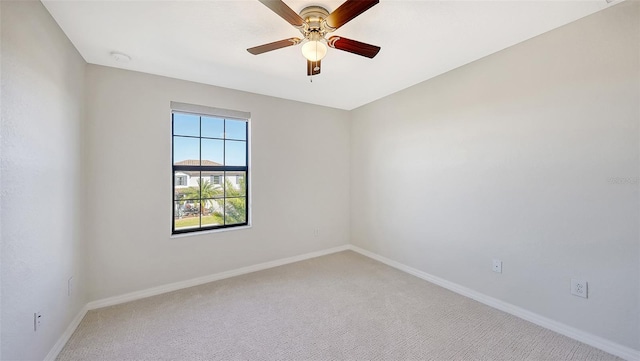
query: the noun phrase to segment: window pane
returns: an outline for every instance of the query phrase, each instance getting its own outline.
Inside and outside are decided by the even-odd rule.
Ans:
[[[227,139],[246,140],[247,121],[226,120],[225,128],[226,136],[225,138]]]
[[[223,197],[223,189],[222,185],[214,183],[216,177],[221,178],[222,172],[202,172],[201,178],[199,183],[201,187],[201,198],[219,198]]]
[[[196,115],[185,114],[177,113],[173,113],[173,129],[174,135],[180,135],[200,137],[200,117]]]
[[[215,138],[220,138],[220,139],[224,138],[224,119],[207,117],[202,117],[202,137]]]
[[[202,139],[202,166],[218,166],[223,165],[224,155],[224,141],[220,140],[206,139]]]
[[[206,206],[205,211],[202,216],[202,226],[224,225],[223,207],[224,203],[224,199],[210,199],[205,201]]]
[[[176,201],[174,204],[174,226],[176,230],[186,229],[193,228],[198,228],[200,225],[200,219],[199,214],[196,210],[194,213],[192,206],[194,202]]]
[[[173,149],[174,165],[200,165],[200,138],[190,138],[175,136],[174,139]]]
[[[242,141],[225,141],[225,166],[246,166],[246,142]]]
[[[230,197],[246,196],[246,172],[226,172],[226,179],[225,196]]]
[[[222,197],[222,192],[224,176],[224,172],[222,171],[209,171],[207,172],[202,172],[202,177],[208,180],[214,188],[218,188],[220,190],[220,194]]]
[[[199,199],[200,197],[199,188],[197,182],[199,172],[174,172],[175,183],[174,194],[174,200],[178,201],[182,200],[191,199]]]
[[[225,198],[225,224],[231,224],[246,223],[246,197],[239,197],[237,198]]]

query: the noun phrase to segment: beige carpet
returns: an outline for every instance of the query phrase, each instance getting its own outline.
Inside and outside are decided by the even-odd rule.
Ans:
[[[145,299],[89,312],[60,354],[57,360],[407,360],[617,360],[614,356],[484,305],[350,251],[346,251]]]

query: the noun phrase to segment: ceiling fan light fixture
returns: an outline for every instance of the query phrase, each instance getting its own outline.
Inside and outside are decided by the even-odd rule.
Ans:
[[[346,0],[332,12],[321,6],[315,5],[307,6],[297,13],[293,10],[282,0],[257,0],[297,29],[302,34],[303,38],[290,38],[246,49],[249,53],[256,55],[302,43],[301,50],[307,61],[307,76],[320,75],[321,61],[327,53],[328,47],[370,58],[375,57],[380,50],[380,47],[341,37],[334,36],[329,39],[325,38],[329,34],[355,18],[373,6],[378,4],[380,0]]]
[[[327,51],[327,47],[322,41],[313,40],[305,43],[302,47],[302,53],[304,57],[310,61],[318,61],[322,59],[326,56]]]

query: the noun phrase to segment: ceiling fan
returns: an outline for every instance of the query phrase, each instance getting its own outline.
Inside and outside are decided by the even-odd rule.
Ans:
[[[258,0],[263,4],[292,25],[301,32],[303,38],[290,38],[246,49],[250,53],[256,55],[278,49],[303,43],[302,52],[307,61],[307,76],[320,74],[321,60],[327,53],[327,46],[370,58],[376,57],[381,48],[376,46],[338,36],[332,36],[327,39],[327,34],[336,30],[379,2],[379,0],[347,0],[334,11],[330,13],[324,8],[320,6],[310,6],[305,8],[298,14],[289,7],[281,0]]]

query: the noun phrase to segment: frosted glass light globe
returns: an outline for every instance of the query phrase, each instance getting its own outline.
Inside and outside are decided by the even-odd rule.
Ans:
[[[327,50],[327,46],[320,41],[309,41],[302,46],[302,53],[305,58],[311,61],[316,61],[320,60],[326,56]]]

